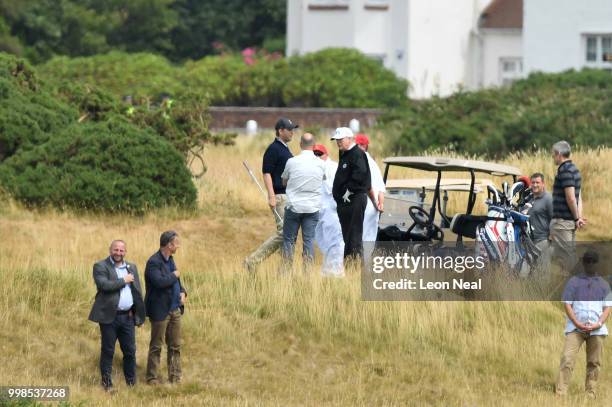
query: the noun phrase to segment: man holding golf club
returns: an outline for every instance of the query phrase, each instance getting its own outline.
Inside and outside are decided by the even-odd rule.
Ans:
[[[286,199],[286,188],[283,184],[281,176],[285,169],[286,162],[293,156],[287,144],[292,140],[294,129],[300,127],[287,118],[280,118],[275,125],[276,136],[275,140],[269,145],[265,152],[263,157],[262,170],[265,188],[267,192],[268,200],[268,204],[271,209],[276,225],[276,233],[270,237],[251,254],[245,259],[244,264],[245,268],[250,272],[254,272],[259,264],[281,247],[283,240],[283,222]]]

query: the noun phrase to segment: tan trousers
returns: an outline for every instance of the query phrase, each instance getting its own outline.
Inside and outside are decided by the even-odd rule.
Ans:
[[[552,218],[550,226],[550,234],[553,260],[562,266],[565,270],[572,270],[577,262],[575,242],[575,234],[576,230],[574,221],[556,218]]]
[[[586,372],[585,391],[591,393],[595,393],[598,378],[602,359],[603,347],[605,336],[598,335],[594,336],[574,331],[566,335],[564,350],[561,358],[559,378],[557,383],[556,390],[558,394],[563,395],[567,393],[567,389],[571,380],[571,376],[574,368],[577,354],[583,343],[586,342]]]
[[[275,209],[280,216],[280,220],[275,214],[272,208],[271,212],[276,224],[276,233],[268,238],[264,243],[259,246],[252,254],[248,256],[245,262],[248,267],[253,269],[276,251],[279,250],[283,242],[283,226],[282,219],[284,219],[285,206],[286,202],[286,194],[276,194],[276,204]]]
[[[151,338],[148,356],[146,375],[146,379],[147,383],[152,383],[159,382],[158,372],[162,347],[165,341],[167,345],[167,360],[168,378],[170,382],[180,382],[181,378],[181,373],[180,351],[182,343],[181,334],[181,314],[179,309],[172,311],[163,321],[151,321]]]

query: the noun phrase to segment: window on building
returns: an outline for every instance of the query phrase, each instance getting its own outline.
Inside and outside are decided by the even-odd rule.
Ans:
[[[364,7],[367,10],[379,10],[383,11],[388,10],[389,6],[389,0],[366,0]]]
[[[523,69],[522,64],[522,59],[515,57],[503,57],[499,59],[500,83],[503,87],[511,84],[522,77],[522,73]]]
[[[345,10],[349,8],[350,0],[308,0],[308,8],[311,10]]]
[[[599,68],[612,69],[612,34],[590,34],[585,36],[585,65],[589,67]]]

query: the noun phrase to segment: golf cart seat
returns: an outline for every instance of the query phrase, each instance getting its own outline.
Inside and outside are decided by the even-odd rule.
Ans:
[[[488,216],[461,214],[459,213],[454,215],[452,220],[450,226],[451,231],[459,236],[475,239],[477,226],[483,224],[490,219]]]
[[[400,228],[394,225],[391,225],[386,227],[379,229],[377,237],[377,241],[426,241],[430,240],[426,229],[416,224],[409,232],[401,230]]]

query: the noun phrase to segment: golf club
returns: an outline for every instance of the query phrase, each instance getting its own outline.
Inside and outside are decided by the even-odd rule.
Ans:
[[[264,190],[252,171],[246,161],[243,161],[243,164],[249,174],[251,178],[256,184],[266,199],[267,199],[267,194]],[[276,208],[272,208],[273,211],[276,216],[282,225],[283,221],[283,220],[277,211]]]

